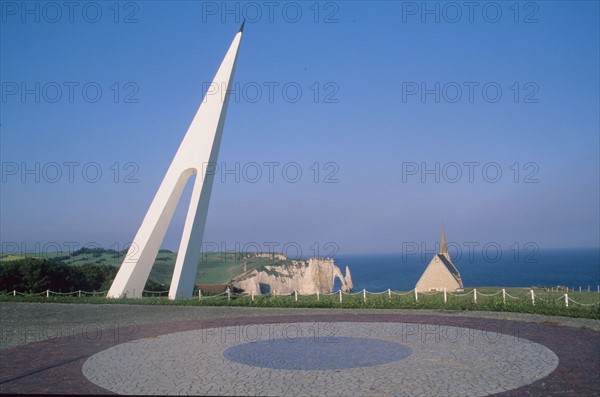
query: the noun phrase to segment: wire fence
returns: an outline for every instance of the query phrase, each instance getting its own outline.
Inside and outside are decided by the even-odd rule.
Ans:
[[[301,297],[313,297],[318,301],[323,297],[336,297],[342,304],[344,296],[361,296],[366,303],[370,296],[382,296],[386,294],[390,300],[395,296],[406,296],[413,295],[414,302],[418,302],[420,298],[431,296],[443,296],[444,303],[448,303],[450,297],[460,298],[469,296],[476,304],[479,298],[488,298],[501,297],[504,304],[508,302],[525,300],[534,305],[538,302],[563,302],[565,307],[569,307],[569,303],[581,306],[595,306],[600,305],[600,301],[589,303],[579,302],[569,297],[568,292],[554,291],[544,288],[544,292],[549,293],[550,297],[543,297],[532,289],[522,288],[525,294],[521,296],[513,296],[504,288],[492,293],[482,293],[476,289],[466,292],[451,292],[446,290],[430,291],[420,291],[416,289],[406,292],[393,291],[389,289],[381,292],[374,292],[364,289],[357,292],[345,292],[340,290],[329,293],[301,294],[296,291],[291,294],[297,302]],[[94,296],[105,296],[108,291],[86,291],[60,292],[48,290],[36,293],[25,293],[14,290],[10,292],[1,292],[0,295],[25,296],[44,296],[48,298],[52,296],[75,296],[79,297]],[[221,293],[208,295],[199,288],[198,293],[198,300],[225,297],[229,300],[233,298],[248,297],[253,301],[258,297],[285,296],[283,295],[246,293],[235,293],[229,290]],[[155,291],[143,290],[144,294],[152,296],[166,296],[169,291]],[[553,295],[560,292],[559,296]]]

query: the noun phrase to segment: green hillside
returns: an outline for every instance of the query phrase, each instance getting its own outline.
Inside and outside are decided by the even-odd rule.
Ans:
[[[196,279],[196,284],[221,284],[226,283],[238,275],[244,272],[244,267],[249,270],[266,265],[281,265],[288,264],[289,260],[282,260],[260,257],[253,253],[243,255],[235,253],[208,253],[202,255],[198,268]],[[120,267],[126,252],[96,248],[84,248],[70,253],[66,252],[50,253],[40,256],[34,256],[29,253],[19,254],[0,254],[0,262],[10,261],[30,257],[35,257],[76,266],[87,264],[100,264]],[[175,264],[177,254],[168,250],[160,250],[153,266],[149,279],[159,284],[170,284]]]

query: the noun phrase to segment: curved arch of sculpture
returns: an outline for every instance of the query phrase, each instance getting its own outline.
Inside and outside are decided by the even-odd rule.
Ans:
[[[169,293],[169,299],[191,297],[193,290],[197,268],[201,253],[201,247],[214,176],[210,166],[216,164],[229,98],[229,87],[233,79],[237,57],[243,31],[242,24],[222,62],[195,116],[176,153],[132,243],[107,296],[112,298],[127,297],[140,297],[182,192],[190,176],[197,173],[186,218]],[[225,92],[224,96],[215,94],[210,90],[216,87]]]

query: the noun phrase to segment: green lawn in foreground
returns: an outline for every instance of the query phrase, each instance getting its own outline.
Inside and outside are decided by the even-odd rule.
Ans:
[[[593,292],[570,292],[568,297],[579,303],[590,304],[590,306],[583,306],[570,301],[567,308],[564,303],[564,292],[547,292],[541,288],[534,288],[534,292],[537,296],[535,305],[531,302],[529,289],[515,288],[506,288],[507,293],[520,299],[507,298],[504,304],[501,293],[492,297],[478,295],[476,304],[473,298],[473,289],[466,289],[467,295],[447,295],[448,300],[444,303],[443,294],[420,294],[416,302],[414,292],[406,291],[402,292],[394,291],[390,297],[387,293],[379,294],[368,294],[365,301],[362,292],[351,294],[343,294],[341,303],[338,294],[316,296],[299,296],[297,302],[294,296],[255,296],[253,301],[250,296],[233,296],[229,300],[226,295],[214,296],[203,295],[201,300],[197,295],[190,299],[170,300],[165,297],[145,297],[137,299],[108,299],[104,297],[50,296],[13,296],[7,293],[0,295],[0,302],[9,302],[13,301],[24,302],[71,303],[116,304],[163,305],[206,306],[236,306],[297,308],[301,307],[316,308],[388,309],[434,309],[467,311],[471,310],[528,313],[561,316],[600,319],[600,294]],[[502,288],[484,287],[476,290],[486,294],[497,292]]]

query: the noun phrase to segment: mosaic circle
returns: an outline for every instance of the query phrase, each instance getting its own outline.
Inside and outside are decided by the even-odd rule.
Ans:
[[[201,395],[254,395],[269,396],[292,395],[315,396],[379,396],[384,395],[407,396],[483,396],[512,390],[548,376],[558,366],[558,356],[545,346],[507,334],[512,331],[494,327],[487,331],[474,328],[448,326],[436,324],[323,322],[309,323],[256,324],[203,329],[167,334],[116,345],[89,357],[82,367],[83,375],[98,386],[118,394]],[[389,360],[388,352],[381,351],[383,346],[405,347],[413,353],[401,359]],[[310,342],[306,354],[299,359],[304,344],[316,336],[321,340],[341,340],[335,349]],[[360,355],[360,359],[353,366],[334,368],[345,360],[350,361]],[[257,351],[268,346],[281,347],[277,352]],[[270,356],[273,363],[265,362]],[[295,340],[288,343],[281,340]]]
[[[379,365],[404,359],[412,354],[412,350],[401,343],[385,341],[374,339],[346,337],[321,338],[313,337],[305,337],[301,338],[264,340],[237,345],[226,349],[223,354],[226,359],[242,364],[275,369],[304,370],[334,370]]]

